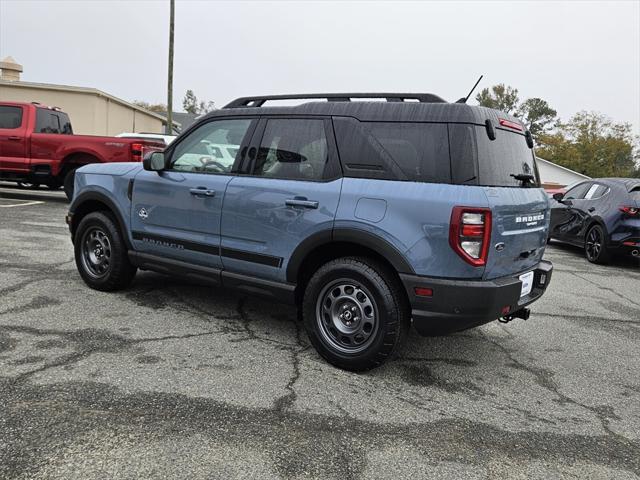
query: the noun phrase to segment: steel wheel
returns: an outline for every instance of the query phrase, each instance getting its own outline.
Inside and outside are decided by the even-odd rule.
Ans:
[[[374,339],[378,328],[378,311],[372,295],[363,287],[347,279],[342,279],[333,282],[323,288],[319,296],[316,306],[316,320],[323,339],[333,348],[343,353],[357,353],[366,349]]]
[[[101,228],[93,227],[86,230],[83,235],[81,242],[81,254],[82,264],[88,274],[97,279],[103,277],[108,274],[112,264],[111,259],[112,250],[110,240],[107,234]]]
[[[597,261],[601,254],[603,247],[604,240],[602,232],[599,227],[594,227],[589,230],[587,235],[585,249],[588,261]]]

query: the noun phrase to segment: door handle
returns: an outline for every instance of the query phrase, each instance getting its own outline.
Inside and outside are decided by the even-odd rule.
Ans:
[[[10,136],[9,135],[8,140],[13,141],[20,141],[21,139],[21,137],[17,136]]]
[[[197,196],[201,196],[214,197],[217,191],[208,189],[205,187],[198,187],[196,188],[191,188],[190,191],[191,195]]]
[[[594,212],[596,210],[595,207],[591,207],[587,210],[591,213]]]
[[[319,201],[312,201],[307,199],[303,197],[299,198],[300,197],[296,197],[292,199],[286,199],[285,204],[288,206],[309,208],[312,209],[317,209],[319,205]]]

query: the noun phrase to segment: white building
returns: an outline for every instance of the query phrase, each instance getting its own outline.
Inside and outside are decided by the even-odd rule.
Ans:
[[[547,160],[537,157],[537,164],[542,183],[545,188],[560,188],[582,180],[590,179],[590,177],[553,163]]]

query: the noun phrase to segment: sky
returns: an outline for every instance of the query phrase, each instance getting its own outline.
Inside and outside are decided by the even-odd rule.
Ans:
[[[588,2],[571,1],[377,2],[241,2],[176,0],[174,76],[174,109],[181,110],[185,90],[192,89],[200,100],[214,101],[219,108],[238,96],[309,92],[432,92],[452,101],[466,95],[481,73],[485,76],[479,88],[502,83],[518,88],[521,99],[537,96],[548,101],[564,121],[580,110],[598,111],[618,122],[631,122],[635,133],[640,135],[640,0]],[[169,0],[118,1],[0,0],[0,59],[11,54],[24,68],[23,81],[95,87],[123,99],[165,103],[167,86]]]

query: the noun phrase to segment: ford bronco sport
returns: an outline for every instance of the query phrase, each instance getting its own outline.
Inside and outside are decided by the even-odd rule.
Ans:
[[[423,335],[436,335],[463,330],[498,319],[529,318],[527,306],[542,296],[550,281],[553,265],[542,259],[548,234],[549,210],[547,197],[540,187],[531,137],[518,119],[490,109],[446,102],[433,94],[320,94],[241,98],[199,120],[163,151],[147,155],[142,164],[92,164],[79,169],[75,177],[75,194],[67,217],[80,275],[89,287],[110,292],[127,286],[140,268],[230,287],[298,305],[308,336],[320,355],[335,366],[356,371],[378,366],[393,353],[411,324]],[[296,106],[267,106],[274,101],[310,100]]]

